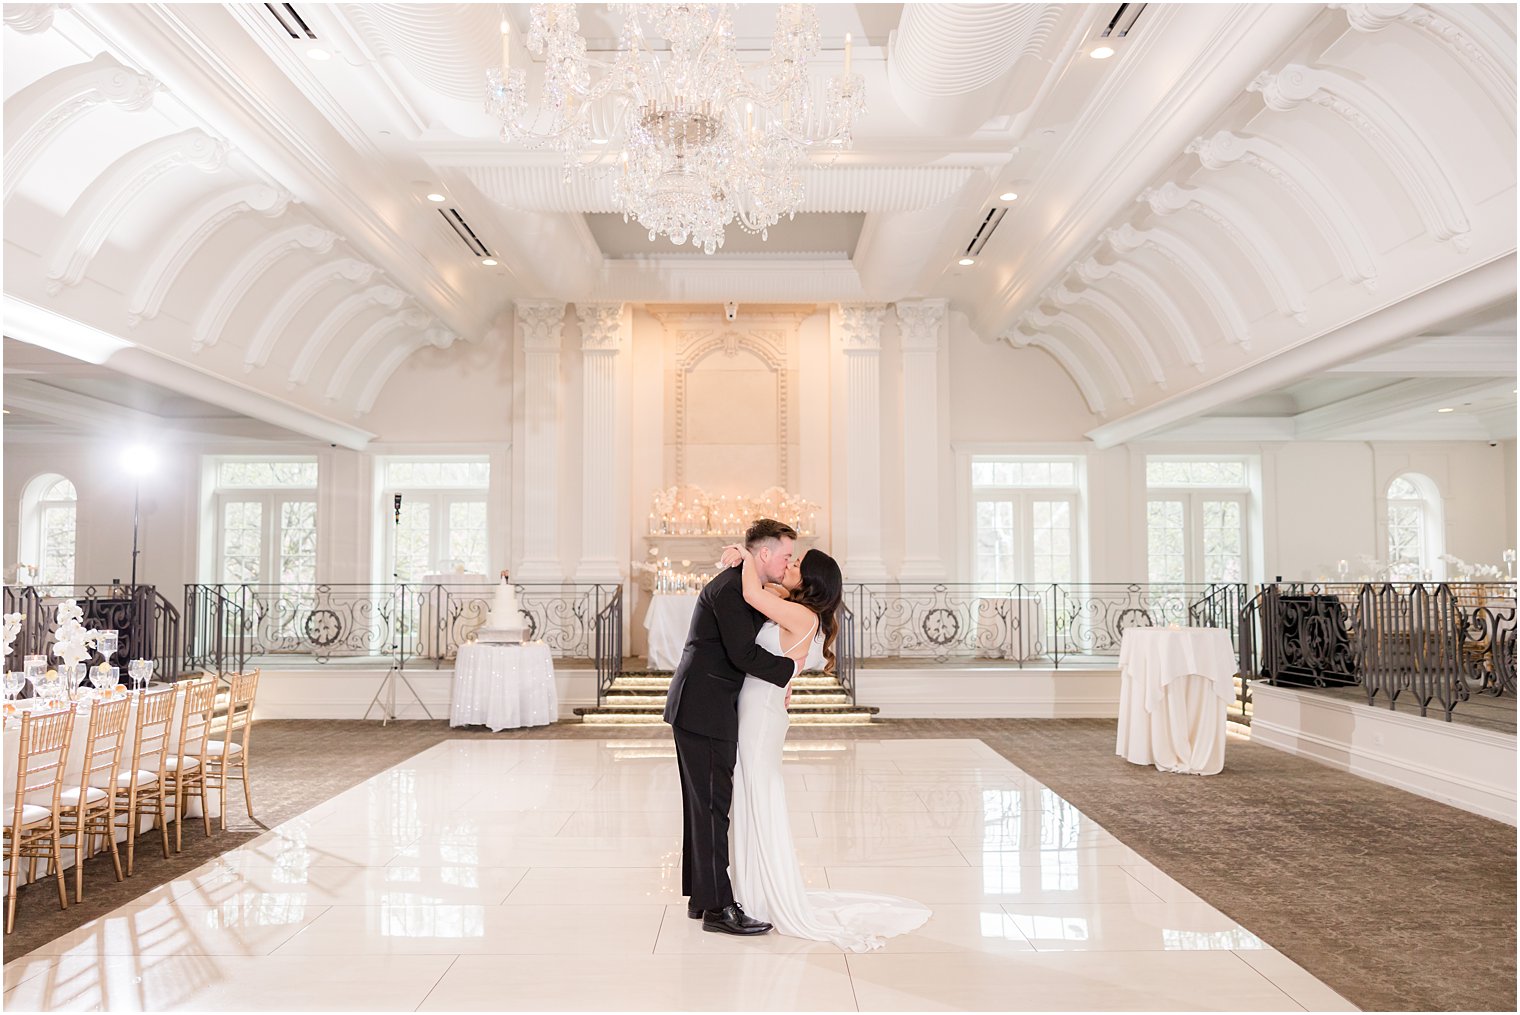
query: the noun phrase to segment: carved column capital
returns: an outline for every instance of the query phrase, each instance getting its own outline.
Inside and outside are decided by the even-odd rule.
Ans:
[[[531,350],[559,350],[566,306],[563,302],[544,300],[520,300],[515,301],[514,308],[522,333],[525,348]]]
[[[618,352],[621,344],[621,327],[624,303],[588,303],[575,305],[581,329],[581,349],[588,352]]]
[[[847,352],[879,352],[881,345],[881,328],[885,316],[886,304],[876,303],[839,303],[837,307],[838,334],[842,348]]]
[[[947,315],[948,303],[945,299],[929,299],[906,302],[900,302],[895,305],[901,344],[904,351],[917,350],[932,351],[940,347],[943,324]]]

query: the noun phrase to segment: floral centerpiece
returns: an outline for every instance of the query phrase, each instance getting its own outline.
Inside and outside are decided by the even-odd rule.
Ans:
[[[68,599],[59,603],[56,612],[57,622],[54,631],[53,655],[59,658],[70,670],[90,656],[97,640],[97,632],[87,629],[83,622],[83,612],[74,599]]]
[[[18,612],[5,614],[3,618],[4,648],[4,657],[10,657],[15,641],[18,636],[24,620],[24,614]]]

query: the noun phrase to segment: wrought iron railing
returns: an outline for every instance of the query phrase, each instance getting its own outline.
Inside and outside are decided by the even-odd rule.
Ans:
[[[424,659],[440,667],[486,622],[497,585],[484,582],[477,584],[394,583],[390,584],[293,583],[279,584],[198,584],[186,586],[186,613],[194,618],[187,654],[205,668],[244,664],[251,657],[287,655],[309,657],[322,664],[342,657],[377,657],[396,665]],[[515,587],[527,638],[544,641],[557,656],[589,659],[597,655],[598,633],[613,600],[621,614],[620,585],[520,584]]]
[[[846,600],[859,628],[858,655],[862,658],[931,658],[939,661],[968,656],[1003,658],[1019,664],[1059,665],[1062,659],[1073,656],[1116,656],[1126,628],[1138,626],[1188,625],[1232,627],[1240,612],[1229,608],[1243,593],[1243,586],[1176,583],[995,583],[931,584],[857,584],[846,588]]]
[[[841,603],[839,610],[839,629],[835,644],[835,677],[847,695],[847,700],[850,705],[856,704],[856,674],[858,654],[857,637],[857,627],[855,615],[847,603]]]
[[[1516,692],[1516,600],[1512,583],[1392,583],[1330,584],[1266,584],[1242,609],[1239,643],[1241,674],[1273,684],[1313,687],[1357,686],[1371,704],[1411,701],[1423,717],[1434,705],[1449,722],[1456,706],[1477,696],[1514,696]]]
[[[622,672],[623,656],[623,590],[621,586],[597,586],[598,591],[606,587],[611,590],[605,604],[601,604],[599,595],[595,618],[595,643],[594,647],[598,686],[598,707],[602,704],[604,698]]]
[[[4,613],[21,613],[22,624],[6,666],[19,671],[26,654],[50,654],[58,604],[73,598],[83,613],[83,625],[90,630],[116,630],[119,642],[112,662],[125,671],[128,659],[154,659],[156,679],[172,682],[181,674],[181,618],[179,610],[150,585],[94,585],[4,586]],[[97,650],[86,662],[93,665],[105,660]]]

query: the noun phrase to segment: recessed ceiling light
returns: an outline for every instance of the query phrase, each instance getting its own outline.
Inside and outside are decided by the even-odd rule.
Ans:
[[[1018,194],[1014,192],[1006,192],[1000,195],[1000,200],[1010,202],[1015,200],[1018,198]]]
[[[441,203],[446,201],[446,196],[440,193],[428,193],[426,196],[428,200],[437,203]]]
[[[609,143],[609,139],[605,138],[593,138],[591,140],[593,144],[601,145],[605,145]]]
[[[331,55],[327,50],[315,47],[307,50],[308,57],[314,60],[323,61],[330,59]]]
[[[1100,60],[1109,58],[1114,55],[1114,50],[1110,47],[1104,46],[1092,50],[1089,54],[1091,58]]]
[[[975,264],[974,258],[968,257],[963,257],[958,262],[960,266],[970,266]]]
[[[496,259],[488,257],[481,259],[480,263],[485,266],[494,266],[498,263]]]
[[[1451,407],[1444,407],[1437,409],[1438,413],[1450,413],[1455,411],[1455,409]]]

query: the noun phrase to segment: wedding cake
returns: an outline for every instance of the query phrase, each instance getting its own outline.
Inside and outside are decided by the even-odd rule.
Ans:
[[[484,625],[476,635],[479,642],[517,644],[523,640],[524,628],[522,616],[517,603],[515,589],[504,574],[496,590],[490,610]]]

